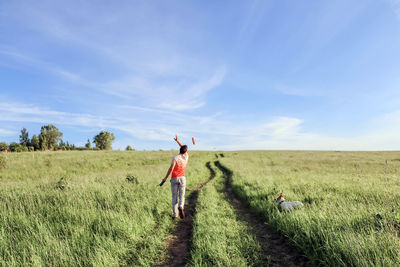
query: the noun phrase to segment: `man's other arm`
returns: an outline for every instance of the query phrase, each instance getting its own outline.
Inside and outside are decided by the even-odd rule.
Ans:
[[[176,161],[172,161],[170,167],[167,172],[167,173],[165,177],[162,181],[165,182],[168,178],[174,168],[176,163],[174,162]]]

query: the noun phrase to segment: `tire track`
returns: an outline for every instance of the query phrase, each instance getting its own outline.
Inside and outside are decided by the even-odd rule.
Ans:
[[[269,258],[269,265],[272,266],[305,266],[303,267],[313,266],[306,258],[299,253],[296,249],[289,245],[288,240],[271,228],[265,220],[265,219],[251,212],[250,211],[249,207],[239,200],[232,191],[232,171],[222,165],[219,161],[215,161],[214,164],[223,174],[226,180],[225,185],[225,189],[230,202],[237,212],[237,219],[248,224],[262,248],[262,252]]]
[[[215,177],[216,173],[211,167],[211,163],[207,161],[206,166],[209,169],[210,173],[209,179],[205,182],[198,185],[189,195],[184,207],[185,213],[185,218],[179,221],[172,234],[172,236],[167,243],[167,257],[164,263],[157,265],[159,266],[185,266],[190,258],[189,253],[191,249],[192,244],[193,228],[193,222],[195,214],[199,191],[210,181]]]

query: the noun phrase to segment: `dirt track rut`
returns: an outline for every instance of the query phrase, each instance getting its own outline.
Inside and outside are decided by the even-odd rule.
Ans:
[[[222,172],[226,182],[225,183],[226,196],[234,208],[237,214],[237,219],[246,223],[250,228],[262,248],[263,253],[270,261],[265,266],[299,266],[306,267],[313,266],[310,262],[288,243],[287,239],[278,233],[269,226],[265,219],[251,212],[248,206],[238,199],[232,191],[232,172],[217,161],[214,161],[215,166]],[[186,266],[190,259],[190,254],[193,231],[193,223],[199,191],[211,180],[217,175],[212,167],[210,162],[206,162],[206,166],[210,172],[210,176],[207,181],[199,185],[190,193],[185,205],[185,219],[178,221],[177,225],[174,230],[167,244],[167,258],[157,266]]]
[[[211,163],[207,161],[206,166],[210,172],[209,178],[206,182],[199,185],[190,193],[184,207],[185,214],[185,218],[177,223],[177,225],[172,234],[172,236],[168,242],[167,247],[167,257],[166,261],[159,265],[163,266],[185,266],[189,260],[191,246],[191,242],[193,233],[193,221],[195,213],[195,209],[197,202],[199,192],[203,186],[204,186],[211,180],[215,177],[215,171],[211,167]]]
[[[229,199],[232,205],[235,209],[237,213],[237,219],[246,222],[262,247],[263,253],[270,259],[269,266],[313,266],[306,258],[299,253],[296,249],[289,245],[288,241],[281,235],[271,228],[265,220],[251,212],[250,211],[249,207],[239,200],[232,191],[232,171],[221,165],[219,161],[215,161],[214,163],[224,174],[226,181],[225,188]]]

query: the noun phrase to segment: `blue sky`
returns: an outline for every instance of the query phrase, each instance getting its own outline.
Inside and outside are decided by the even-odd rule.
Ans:
[[[356,150],[400,150],[400,0],[266,1],[33,1],[0,1],[0,141],[17,141],[21,128],[26,127],[30,135],[38,134],[42,125],[55,124],[64,134],[63,139],[81,146],[101,130],[112,131],[116,137],[114,149],[124,149],[128,144],[137,149],[167,149],[176,148],[172,139],[176,133],[188,144],[193,135],[198,143],[190,149],[313,149]]]

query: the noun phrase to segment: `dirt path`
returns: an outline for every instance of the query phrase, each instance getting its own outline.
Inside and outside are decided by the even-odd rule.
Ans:
[[[179,221],[176,227],[173,232],[171,237],[167,244],[167,259],[160,266],[185,266],[189,259],[189,254],[191,247],[191,242],[193,231],[193,221],[195,213],[195,209],[197,202],[199,190],[215,177],[215,171],[211,167],[210,162],[207,162],[206,165],[210,172],[210,177],[206,182],[199,185],[190,193],[188,198],[186,201],[184,209],[185,213],[185,218],[182,220],[178,219]]]
[[[220,164],[219,161],[214,161],[215,165],[223,172],[226,179],[226,189],[229,200],[237,212],[238,219],[247,223],[261,245],[263,252],[270,260],[269,265],[272,266],[312,266],[307,259],[300,254],[296,249],[289,245],[287,240],[270,227],[266,221],[261,217],[251,213],[249,208],[235,196],[232,190],[232,172]]]

